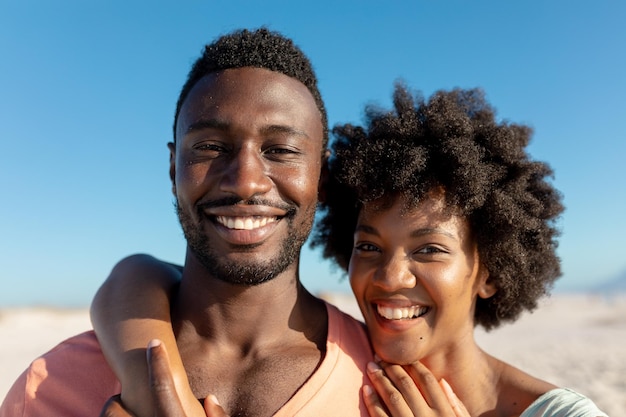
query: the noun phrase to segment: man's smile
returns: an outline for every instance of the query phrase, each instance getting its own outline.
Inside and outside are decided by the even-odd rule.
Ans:
[[[262,216],[243,216],[239,217],[221,216],[216,216],[216,221],[220,224],[227,228],[231,229],[242,230],[250,230],[257,229],[261,227],[265,226],[269,223],[274,223],[279,219],[275,216],[270,217]]]

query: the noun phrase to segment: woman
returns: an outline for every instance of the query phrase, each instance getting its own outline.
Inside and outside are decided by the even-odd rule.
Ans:
[[[324,247],[324,254],[349,271],[350,281],[379,360],[370,364],[367,372],[373,387],[364,386],[363,397],[371,416],[400,415],[513,416],[605,416],[592,402],[581,395],[526,374],[484,352],[474,341],[474,327],[479,324],[490,330],[507,321],[515,321],[524,310],[533,310],[561,272],[555,251],[558,232],[554,224],[563,209],[559,193],[545,179],[552,174],[548,165],[532,160],[525,150],[531,135],[529,127],[496,121],[495,113],[479,90],[457,90],[435,93],[427,102],[400,84],[395,88],[393,112],[368,107],[365,127],[346,125],[334,128],[335,139],[322,209],[323,217],[316,230],[312,244]],[[163,299],[176,274],[151,258],[134,271],[132,258],[121,275],[142,275],[141,291],[145,297],[147,275],[164,276],[162,284],[152,284],[150,291]],[[163,313],[157,302],[136,307],[132,281],[129,296],[121,308],[148,311],[147,318]],[[144,325],[141,331],[165,339],[170,351],[175,350],[169,328],[151,330]]]

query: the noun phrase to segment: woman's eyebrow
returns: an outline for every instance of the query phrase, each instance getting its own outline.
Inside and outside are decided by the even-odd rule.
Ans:
[[[421,228],[414,230],[410,233],[411,237],[418,237],[426,235],[438,234],[446,236],[453,239],[457,240],[457,237],[453,234],[444,229],[438,228]]]
[[[362,232],[374,235],[379,236],[378,230],[373,227],[366,224],[358,224],[355,228],[355,233],[358,232]]]

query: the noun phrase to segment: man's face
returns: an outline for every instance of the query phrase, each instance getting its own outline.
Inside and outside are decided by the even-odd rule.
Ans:
[[[291,266],[296,269],[300,250],[311,230],[317,199],[318,184],[322,159],[322,144],[323,130],[320,113],[311,94],[302,83],[282,74],[259,68],[238,68],[207,75],[193,87],[181,108],[176,128],[176,145],[170,144],[171,156],[170,173],[176,198],[178,215],[191,252],[213,276],[230,283],[252,285],[261,283],[273,278]]]

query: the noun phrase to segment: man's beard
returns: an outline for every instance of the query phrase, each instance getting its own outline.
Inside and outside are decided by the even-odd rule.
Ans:
[[[201,220],[199,224],[195,224],[190,215],[182,210],[176,200],[175,207],[189,248],[212,276],[218,279],[231,284],[252,286],[260,284],[271,280],[286,270],[289,266],[298,261],[300,251],[306,240],[311,230],[314,216],[314,208],[311,213],[306,213],[305,221],[295,227],[293,223],[294,215],[285,216],[281,221],[287,221],[289,232],[287,238],[283,240],[278,256],[259,262],[252,260],[244,260],[235,262],[226,260],[223,256],[216,254],[210,244],[210,240],[204,232],[202,225],[207,219],[198,213],[198,216]],[[242,246],[242,249],[253,249],[256,245]]]

